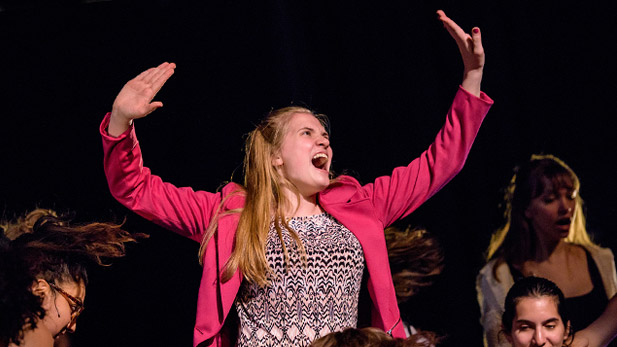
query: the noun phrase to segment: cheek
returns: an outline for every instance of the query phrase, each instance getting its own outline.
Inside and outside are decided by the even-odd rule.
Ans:
[[[517,332],[513,334],[513,346],[516,347],[524,346],[528,346],[529,342],[531,341],[532,333],[528,332]]]
[[[570,200],[569,202],[568,200],[568,205],[567,207],[573,211],[575,211],[576,207],[576,201],[574,200]]]
[[[554,343],[552,344],[561,345],[563,342],[567,337],[565,332],[565,328],[561,328],[563,329],[557,329],[553,332],[550,335],[550,340]]]
[[[536,206],[531,214],[531,217],[529,217],[532,221],[533,222],[542,222],[546,220],[552,218],[550,217],[552,214],[552,210],[550,205],[545,205],[541,206]]]

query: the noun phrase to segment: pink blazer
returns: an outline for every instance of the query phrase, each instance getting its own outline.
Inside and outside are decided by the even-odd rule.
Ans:
[[[352,231],[362,245],[369,277],[368,291],[372,300],[372,325],[392,333],[396,337],[405,337],[391,276],[383,229],[399,219],[405,217],[438,191],[461,170],[480,126],[493,101],[483,93],[477,98],[460,87],[448,113],[446,122],[429,148],[407,166],[394,169],[391,175],[377,178],[375,182],[362,186],[352,177],[342,176],[318,195],[318,200],[323,209]],[[108,113],[100,126],[104,150],[104,168],[112,195],[123,205],[152,222],[199,242],[216,213],[222,198],[242,188],[234,183],[227,184],[219,193],[195,191],[189,187],[177,187],[162,180],[143,165],[141,151],[133,127],[117,138],[109,136],[106,131],[109,121]],[[239,214],[220,217],[217,231],[207,246],[198,297],[196,321],[194,331],[194,347],[203,342],[207,345],[221,346],[234,345],[236,341],[230,341],[228,330],[222,328],[231,309],[242,281],[242,275],[239,271],[228,281],[223,283],[219,280],[222,268],[231,255]],[[244,203],[243,194],[236,194],[226,201],[221,211],[242,207]]]

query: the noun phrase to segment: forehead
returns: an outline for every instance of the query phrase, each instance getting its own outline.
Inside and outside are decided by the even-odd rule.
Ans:
[[[291,115],[288,125],[288,129],[293,131],[298,130],[304,128],[311,128],[320,132],[326,132],[325,128],[319,120],[313,114],[309,113],[295,113]]]
[[[551,178],[545,177],[541,178],[541,185],[543,189],[538,193],[548,193],[557,192],[564,189],[567,190],[573,190],[574,186],[572,178],[569,175],[564,174],[558,175]]]
[[[516,320],[543,321],[552,318],[560,318],[555,298],[548,296],[541,296],[539,297],[526,297],[519,300],[516,306]]]

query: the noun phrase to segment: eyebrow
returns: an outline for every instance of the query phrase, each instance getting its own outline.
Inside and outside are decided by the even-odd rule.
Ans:
[[[306,126],[303,127],[298,130],[299,131],[308,130],[312,132],[317,132],[314,128]],[[326,131],[325,131],[321,133],[322,136],[330,138],[329,137],[329,133]]]
[[[540,323],[544,324],[542,325],[550,323],[559,322],[559,318],[555,317],[551,318],[550,318]],[[521,320],[518,320],[514,323],[521,324],[525,324],[534,325],[535,323],[531,321],[523,319],[519,319]]]

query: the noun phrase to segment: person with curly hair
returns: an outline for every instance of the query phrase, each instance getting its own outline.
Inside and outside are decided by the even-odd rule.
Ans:
[[[87,265],[107,265],[106,260],[124,256],[126,242],[135,242],[137,237],[147,237],[141,234],[131,235],[118,224],[98,222],[72,225],[68,219],[60,217],[52,210],[37,209],[20,218],[15,222],[3,224],[0,240],[0,346],[42,347],[55,345],[53,340],[67,332],[73,332],[76,327],[76,320],[85,308],[84,303],[88,281]]]
[[[434,346],[438,339],[433,333],[427,332],[423,332],[407,338],[395,338],[380,329],[371,327],[363,328],[348,328],[342,331],[333,332],[314,341],[309,347],[430,347]]]

